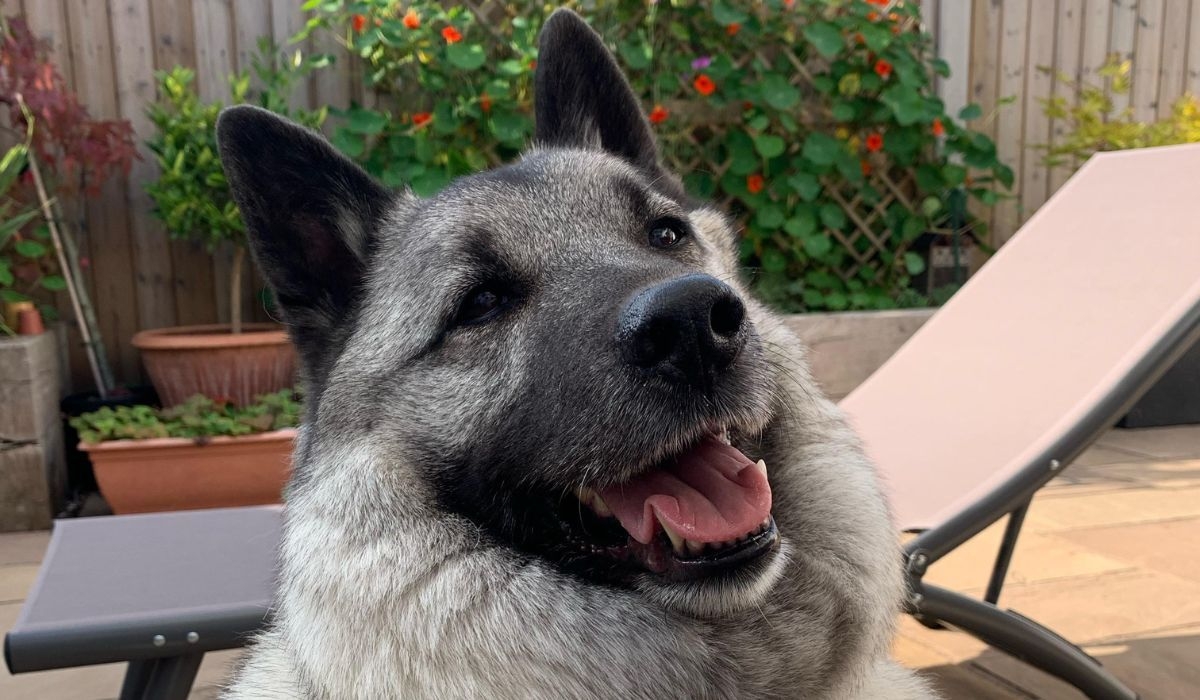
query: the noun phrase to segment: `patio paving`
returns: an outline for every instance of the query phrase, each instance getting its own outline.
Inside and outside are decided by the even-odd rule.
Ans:
[[[1146,699],[1193,700],[1200,688],[1200,468],[1200,426],[1133,430],[1114,430],[1039,494],[1031,506],[1000,602],[1046,624],[1082,646]],[[894,649],[899,661],[925,671],[949,698],[1074,700],[1083,696],[1068,686],[959,632],[929,630],[905,617]],[[116,698],[124,668],[119,664],[13,676],[0,672],[0,697],[8,699],[89,700]],[[0,631],[12,626],[48,542],[48,532],[0,535]],[[1002,529],[999,523],[930,569],[928,580],[979,597],[984,589]],[[207,655],[191,698],[214,698],[238,652]]]

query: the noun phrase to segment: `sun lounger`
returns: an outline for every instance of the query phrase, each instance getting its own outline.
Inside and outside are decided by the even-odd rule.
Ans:
[[[271,596],[280,526],[279,506],[256,507],[77,519],[57,521],[38,577],[4,646],[5,658],[10,671],[16,673],[116,662],[130,663],[120,695],[122,700],[170,700],[186,698],[205,652],[240,647],[267,617]]]
[[[1040,624],[996,605],[1030,498],[1107,430],[1200,337],[1200,144],[1102,154],[1094,157],[940,310],[896,354],[841,403],[887,481],[899,528],[921,534],[907,544],[905,565],[911,582],[911,613],[930,626],[944,625],[965,631],[1064,680],[1096,699],[1137,697],[1083,651]],[[924,572],[961,544],[1007,515],[1007,527],[983,601],[925,583]]]

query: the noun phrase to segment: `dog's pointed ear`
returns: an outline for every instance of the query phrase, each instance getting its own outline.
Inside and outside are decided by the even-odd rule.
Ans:
[[[216,125],[220,156],[233,197],[241,212],[252,254],[272,289],[301,357],[307,379],[321,381],[336,351],[343,321],[352,314],[364,281],[367,260],[375,247],[376,227],[393,196],[357,166],[332,148],[322,136],[260,108],[244,105],[225,109]]]
[[[650,126],[631,87],[601,37],[581,18],[570,9],[560,8],[552,13],[541,30],[535,82],[536,141],[543,146],[585,148],[599,148],[624,158],[645,172],[654,180],[665,179],[674,188],[674,178],[662,178],[665,173],[659,164],[657,148]]]

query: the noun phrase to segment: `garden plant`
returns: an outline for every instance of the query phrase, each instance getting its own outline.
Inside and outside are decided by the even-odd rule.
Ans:
[[[212,253],[225,243],[234,246],[233,266],[229,284],[232,331],[239,334],[242,328],[241,307],[242,274],[246,251],[242,218],[230,195],[218,154],[215,133],[216,119],[224,105],[219,101],[206,102],[197,95],[194,71],[183,66],[159,74],[159,101],[149,107],[148,114],[157,132],[148,144],[157,159],[162,174],[145,187],[154,204],[154,214],[162,220],[171,237],[201,242]],[[251,102],[312,127],[318,127],[325,119],[325,110],[292,109],[287,101],[292,89],[319,64],[320,57],[307,57],[299,52],[284,54],[268,39],[260,39],[257,52],[253,58],[253,71],[230,76],[230,96],[232,104]]]
[[[227,402],[220,402],[198,395],[173,408],[161,409],[145,405],[106,407],[70,419],[71,426],[77,430],[82,441],[91,444],[115,440],[179,437],[200,439],[221,436],[237,436],[296,427],[299,423],[300,402],[293,390],[285,390],[277,393],[260,396],[255,403],[240,407]]]
[[[990,205],[1012,184],[1013,172],[998,160],[991,139],[960,124],[981,115],[975,104],[951,115],[934,93],[934,77],[948,75],[947,64],[932,57],[932,40],[922,29],[916,4],[878,0],[771,0],[761,3],[602,0],[575,6],[616,50],[657,134],[668,163],[683,175],[691,193],[728,205],[744,226],[741,257],[755,273],[753,284],[764,298],[788,311],[893,308],[925,261],[908,249],[921,234],[947,228],[951,196],[966,196]],[[533,134],[531,82],[536,66],[536,36],[549,7],[530,1],[448,7],[433,1],[358,0],[309,0],[303,7],[313,15],[298,39],[314,32],[332,32],[360,63],[375,105],[335,110],[334,144],[390,186],[409,186],[418,194],[431,194],[455,177],[514,158]]]

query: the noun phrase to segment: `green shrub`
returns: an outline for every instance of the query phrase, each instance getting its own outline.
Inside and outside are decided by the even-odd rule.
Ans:
[[[855,0],[771,0],[761,3],[598,0],[575,6],[610,43],[644,103],[670,165],[684,175],[690,192],[728,204],[744,223],[743,261],[757,272],[753,283],[768,300],[788,310],[891,307],[924,262],[907,248],[922,232],[946,224],[948,196],[957,188],[988,205],[1012,182],[1012,170],[999,162],[991,139],[959,125],[933,93],[932,77],[949,73],[946,64],[933,58],[931,37],[920,31],[916,4]],[[514,158],[533,135],[531,78],[536,66],[537,32],[552,6],[530,1],[497,4],[486,21],[462,6],[449,8],[429,0],[401,4],[392,0],[310,0],[303,6],[315,14],[304,33],[329,30],[365,64],[365,81],[391,109],[356,106],[332,113],[341,119],[332,136],[337,146],[390,186],[408,185],[421,196],[433,193],[455,177]],[[981,116],[974,104],[956,116],[964,120]]]
[[[178,406],[168,409],[156,409],[147,405],[107,407],[72,418],[69,424],[77,430],[83,442],[91,444],[113,440],[176,437],[200,439],[219,436],[236,436],[295,427],[299,424],[301,406],[291,389],[258,397],[255,403],[240,408],[225,402],[217,402],[200,395],[194,396]]]

